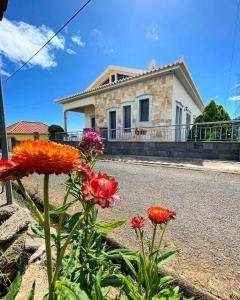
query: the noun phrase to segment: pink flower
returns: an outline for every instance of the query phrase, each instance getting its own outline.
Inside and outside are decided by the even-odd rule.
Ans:
[[[144,217],[139,216],[135,216],[137,217],[132,218],[131,222],[132,228],[142,228],[144,225],[145,220]]]
[[[113,178],[108,178],[110,177],[106,174],[99,174],[96,176],[93,172],[88,180],[88,181],[83,183],[83,188],[82,192],[85,200],[90,200],[94,206],[95,203],[99,205],[103,208],[113,207],[120,198],[116,193],[117,193],[118,182]]]

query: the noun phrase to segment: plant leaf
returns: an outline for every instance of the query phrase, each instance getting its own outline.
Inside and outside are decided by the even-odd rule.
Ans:
[[[67,229],[72,229],[73,227],[79,219],[82,213],[80,212],[78,212],[76,213],[69,218],[65,226]]]
[[[137,273],[132,263],[131,262],[125,255],[121,254],[121,256],[127,266],[129,270],[134,276],[136,279],[137,277]]]
[[[78,284],[66,281],[57,281],[56,284],[56,291],[55,289],[56,294],[63,297],[63,299],[70,300],[90,300],[88,296],[85,292],[86,291],[81,290]]]
[[[24,273],[24,265],[22,261],[20,263],[19,269],[16,276],[9,289],[7,294],[4,298],[4,300],[14,300],[17,295],[18,291],[19,292],[21,286],[23,271]]]
[[[95,224],[96,228],[103,231],[112,230],[117,228],[123,225],[126,221],[127,220],[120,220],[116,221],[108,223],[96,222]]]
[[[65,205],[62,206],[62,207],[51,210],[48,212],[52,215],[60,215],[66,212],[68,208],[72,206],[73,204],[77,202],[77,200],[74,200],[70,202],[65,204]]]
[[[35,290],[35,281],[34,281],[30,292],[27,299],[30,300],[34,300]]]
[[[174,251],[170,251],[163,254],[157,257],[157,264],[158,268],[173,258],[179,255],[180,251],[178,250],[172,250]]]

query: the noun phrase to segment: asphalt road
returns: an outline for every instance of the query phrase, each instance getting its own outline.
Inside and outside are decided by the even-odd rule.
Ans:
[[[224,299],[229,299],[232,291],[240,288],[240,257],[239,253],[240,237],[240,175],[205,171],[198,171],[172,168],[136,165],[116,162],[99,162],[96,169],[113,176],[119,181],[119,193],[122,198],[113,209],[101,210],[100,217],[105,220],[128,219],[138,214],[146,215],[146,210],[149,206],[158,205],[175,211],[178,218],[168,226],[166,242],[174,242],[181,251],[181,256],[169,264],[167,268],[200,288]],[[131,247],[137,247],[134,235],[128,221],[121,229],[111,233],[111,236],[124,245]],[[51,178],[52,188],[51,193],[52,203],[59,205],[64,189],[63,185],[64,177],[60,176]],[[29,187],[35,185],[40,176],[34,176],[25,180]],[[151,225],[147,224],[146,234],[150,237]],[[41,185],[35,192],[41,194]]]

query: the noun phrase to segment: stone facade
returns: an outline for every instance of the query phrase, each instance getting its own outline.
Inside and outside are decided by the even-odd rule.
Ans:
[[[108,119],[107,113],[109,109],[116,108],[117,110],[117,127],[122,128],[122,104],[128,102],[132,104],[132,127],[136,127],[140,126],[137,115],[138,111],[138,97],[146,95],[151,97],[151,106],[150,110],[151,120],[147,125],[150,126],[171,125],[172,117],[172,104],[173,82],[173,75],[165,75],[167,76],[140,81],[142,82],[134,83],[116,89],[100,93],[95,96],[95,115],[97,127],[102,128],[108,127],[107,121]]]

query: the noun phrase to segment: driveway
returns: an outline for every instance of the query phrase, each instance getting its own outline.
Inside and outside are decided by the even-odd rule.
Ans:
[[[174,242],[181,251],[181,255],[168,265],[168,269],[174,272],[199,288],[225,299],[229,299],[232,290],[239,288],[240,274],[240,259],[239,255],[240,235],[240,219],[239,215],[240,207],[240,175],[217,172],[167,168],[159,166],[153,166],[128,164],[121,162],[99,162],[96,168],[115,177],[119,182],[119,193],[122,198],[113,209],[100,210],[100,217],[105,220],[112,220],[124,218],[129,219],[137,214],[146,215],[146,210],[149,206],[158,205],[174,210],[177,214],[177,219],[170,224],[167,231],[167,242]],[[125,246],[137,248],[135,237],[128,223],[110,235]],[[64,189],[63,183],[65,176],[51,176],[51,200],[54,205],[59,205]],[[35,193],[42,194],[41,184],[37,189],[32,189],[40,180],[40,176],[34,176],[24,179],[29,188]],[[146,232],[150,235],[150,224],[147,224]]]

